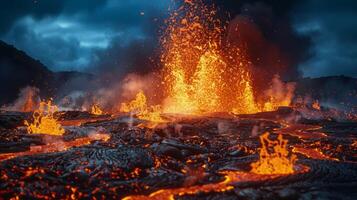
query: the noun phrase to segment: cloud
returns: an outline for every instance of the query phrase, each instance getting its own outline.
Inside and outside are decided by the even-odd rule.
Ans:
[[[308,60],[300,65],[301,68],[305,76],[316,77],[334,75],[340,75],[357,76],[357,59],[355,55],[357,55],[357,40],[356,36],[357,32],[357,13],[355,12],[357,9],[357,2],[353,0],[333,1],[313,0],[315,1],[304,1],[294,10],[294,18],[296,30],[312,39],[313,46],[311,50],[312,57]]]
[[[32,1],[23,1],[19,2],[15,0],[0,9],[1,14],[3,10],[12,9],[12,13],[8,12],[5,18],[0,21],[1,39],[23,50],[33,57],[40,60],[51,69],[56,71],[61,70],[74,70],[85,71],[94,67],[101,67],[98,59],[106,50],[111,51],[113,44],[120,43],[123,51],[132,41],[155,37],[159,23],[154,24],[166,13],[168,2],[164,0],[144,1],[137,0],[131,1],[101,0],[95,0],[89,1],[85,0],[75,1],[66,0],[60,1],[56,1],[53,5],[40,0],[35,3]]]

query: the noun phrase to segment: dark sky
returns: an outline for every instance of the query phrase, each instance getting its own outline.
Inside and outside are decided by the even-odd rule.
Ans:
[[[344,75],[357,77],[357,1],[353,0],[309,0],[296,7],[294,11],[294,27],[299,33],[307,35],[312,38],[312,46],[310,50],[312,54],[312,58],[308,60],[300,65],[300,69],[304,72],[305,75],[311,76]]]
[[[158,31],[162,21],[168,13],[168,8],[171,4],[169,0],[55,0],[12,0],[2,2],[0,9],[0,38],[26,52],[31,56],[42,61],[47,66],[54,71],[66,70],[92,71],[99,67],[104,69],[106,65],[115,65],[119,68],[130,68],[130,62],[134,62],[135,58],[127,59],[129,51],[131,56],[137,52],[141,56],[149,55],[157,46]],[[274,12],[278,12],[276,16],[287,17],[295,32],[311,39],[311,46],[305,50],[311,55],[308,59],[300,62],[299,67],[304,76],[346,75],[357,77],[357,1],[351,0],[300,0],[286,8],[281,8],[286,14],[280,15],[280,9],[281,1],[263,0],[267,6],[275,7]],[[224,8],[225,1],[220,1],[222,6]],[[232,6],[227,4],[227,11]]]

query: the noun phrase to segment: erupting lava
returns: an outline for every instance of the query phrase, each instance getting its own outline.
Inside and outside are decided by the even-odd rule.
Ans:
[[[95,115],[102,115],[103,113],[103,112],[100,107],[96,104],[94,104],[91,108],[91,113]]]
[[[221,36],[224,29],[220,21],[215,18],[215,11],[202,4],[201,0],[200,1],[186,2],[184,6],[173,12],[167,22],[168,26],[164,37],[162,40],[164,51],[161,59],[164,64],[164,80],[168,98],[166,100],[164,106],[164,112],[171,113],[180,113],[199,114],[205,112],[231,111],[235,107],[240,103],[244,104],[243,107],[247,108],[247,112],[256,112],[253,93],[250,81],[250,74],[248,64],[237,48],[230,48],[226,53],[222,44],[222,40]]]
[[[289,158],[289,153],[287,149],[287,140],[284,140],[281,133],[275,141],[269,139],[269,133],[265,133],[259,137],[262,145],[260,152],[259,160],[256,162],[251,164],[252,169],[251,172],[258,174],[290,174],[294,173],[294,165],[296,161],[296,156],[292,154]]]
[[[321,108],[320,104],[318,100],[314,101],[312,104],[312,108],[316,109],[317,110],[321,110]]]
[[[38,110],[34,111],[33,116],[33,122],[31,123],[25,120],[24,124],[28,127],[27,128],[28,133],[32,134],[33,133],[44,134],[57,135],[61,135],[65,133],[65,131],[57,121],[54,117],[54,113],[59,110],[58,109],[56,105],[52,105],[52,101],[50,99],[47,103],[43,101],[41,102]]]
[[[167,21],[167,29],[162,39],[163,53],[161,59],[164,66],[163,72],[166,97],[163,108],[165,113],[178,113],[197,114],[213,112],[232,112],[236,114],[242,114],[255,113],[261,111],[271,111],[282,105],[287,106],[290,104],[290,94],[285,98],[275,98],[274,90],[269,91],[265,102],[258,102],[255,97],[255,92],[251,77],[252,73],[252,65],[247,59],[244,52],[238,47],[224,40],[222,35],[227,28],[215,17],[217,11],[203,4],[201,0],[194,1],[185,1],[185,4],[173,12]]]
[[[141,92],[137,93],[135,99],[128,103],[122,103],[121,106],[120,111],[130,113],[135,115],[140,119],[156,122],[160,122],[165,121],[160,117],[161,110],[160,106],[148,106],[146,97],[143,91],[139,91]]]

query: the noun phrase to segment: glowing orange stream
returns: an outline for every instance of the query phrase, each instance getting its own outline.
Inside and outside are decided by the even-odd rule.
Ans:
[[[100,117],[84,119],[67,120],[65,120],[59,121],[59,123],[63,126],[79,126],[85,123],[90,122],[94,122],[104,120],[109,120],[113,118],[110,116],[102,116]]]
[[[68,150],[69,148],[82,146],[92,143],[90,142],[96,140],[100,140],[107,141],[110,137],[110,136],[106,134],[100,134],[96,133],[98,134],[91,134],[90,136],[83,138],[79,138],[72,141],[63,141],[61,140],[53,143],[45,144],[47,145],[30,146],[30,150],[28,151],[22,152],[10,153],[0,154],[0,161],[5,161],[3,160],[11,159],[16,157],[25,156],[43,153],[48,153],[64,151]]]
[[[316,148],[312,148],[298,147],[293,147],[292,151],[296,153],[300,153],[309,158],[321,160],[330,160],[339,161],[339,159],[330,157],[330,156],[325,155],[322,151]]]
[[[134,195],[123,198],[123,200],[147,200],[145,199],[152,200],[173,200],[175,196],[180,196],[194,194],[201,192],[207,193],[212,192],[221,192],[228,191],[234,189],[233,184],[239,182],[253,182],[257,181],[262,182],[276,178],[282,176],[281,174],[269,175],[265,175],[257,174],[249,172],[233,171],[224,171],[220,173],[224,175],[224,181],[216,183],[211,183],[203,185],[199,185],[187,187],[168,189],[162,189],[152,193],[149,195]],[[301,170],[295,173],[304,173],[308,171],[308,167],[301,166]]]
[[[317,132],[314,130],[318,130],[322,128],[321,126],[312,125],[302,124],[288,124],[290,125],[285,125],[285,127],[278,129],[280,130],[275,131],[275,133],[280,134],[288,134],[294,136],[296,136],[302,139],[320,138],[327,137],[327,136],[325,133],[321,132]],[[310,131],[315,131],[313,132],[308,132]]]
[[[302,166],[295,166],[296,157],[294,155],[288,156],[289,153],[287,149],[287,140],[284,140],[280,134],[277,140],[271,140],[268,138],[269,134],[265,133],[260,137],[262,145],[260,152],[260,159],[256,162],[251,164],[252,168],[251,172],[231,171],[225,171],[221,172],[225,177],[224,181],[217,183],[209,183],[209,184],[186,187],[170,189],[162,189],[152,193],[148,196],[144,195],[136,195],[125,197],[124,200],[138,200],[151,199],[155,200],[168,199],[172,200],[176,196],[195,194],[199,192],[222,192],[230,190],[234,188],[231,184],[238,182],[244,182],[263,181],[275,178],[283,175],[290,174],[303,173],[308,171],[308,167]]]

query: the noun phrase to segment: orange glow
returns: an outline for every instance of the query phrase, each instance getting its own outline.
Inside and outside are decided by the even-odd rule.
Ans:
[[[36,95],[36,91],[33,89],[28,89],[26,93],[25,92],[26,97],[25,95],[25,100],[24,104],[22,108],[22,112],[30,112],[34,110],[34,109],[38,104],[38,102],[34,101],[34,99]]]
[[[103,112],[99,106],[100,105],[94,104],[91,108],[91,113],[95,115],[102,115],[103,113]]]
[[[175,199],[175,196],[179,196],[202,193],[217,192],[225,192],[234,189],[233,183],[244,182],[251,182],[260,181],[262,182],[279,177],[286,174],[299,174],[306,173],[310,169],[306,166],[300,165],[296,166],[296,171],[294,168],[296,157],[295,155],[288,157],[287,144],[287,140],[284,140],[280,134],[277,140],[275,141],[269,139],[269,133],[265,133],[260,138],[261,142],[263,146],[260,152],[260,160],[252,164],[253,169],[249,172],[237,171],[224,171],[220,172],[224,177],[223,181],[216,183],[210,183],[202,185],[197,185],[168,189],[161,189],[148,195],[134,195],[123,198],[125,200],[145,200],[150,199],[155,200],[160,199],[171,200]],[[185,169],[183,172],[186,173]]]
[[[357,148],[357,140],[356,140],[350,145],[353,147]]]
[[[154,192],[147,196],[143,195],[129,196],[122,199],[125,200],[145,200],[150,199],[155,200],[162,199],[169,200],[173,200],[175,196],[180,196],[199,193],[200,192],[206,192],[204,193],[213,192],[222,192],[234,189],[234,187],[230,185],[235,182],[244,181],[252,181],[265,180],[274,177],[270,176],[264,176],[248,173],[236,171],[226,171],[221,173],[225,175],[225,179],[221,182],[217,183],[213,183],[202,185],[178,188],[168,189],[164,189]]]
[[[35,133],[40,134],[61,135],[65,133],[65,131],[62,127],[57,121],[54,117],[54,113],[59,110],[58,109],[56,105],[52,105],[52,101],[50,100],[47,102],[41,102],[38,110],[34,111],[33,116],[33,122],[31,123],[25,120],[25,122],[24,122],[27,127],[27,132],[31,134]]]
[[[163,112],[170,113],[200,114],[214,112],[232,112],[236,114],[246,114],[274,110],[281,106],[289,106],[292,94],[274,94],[277,90],[271,89],[265,102],[256,101],[254,87],[252,81],[251,63],[247,59],[242,50],[231,44],[227,44],[222,35],[226,28],[216,17],[216,10],[203,4],[201,0],[192,0],[190,1],[185,1],[184,5],[173,11],[167,22],[167,29],[161,41],[163,48],[161,59],[164,66],[163,73],[163,82],[166,98],[163,105]],[[277,84],[273,81],[273,86]]]
[[[318,100],[317,100],[312,103],[312,107],[317,110],[321,110],[321,107]]]
[[[220,173],[224,175],[224,180],[220,182],[216,183],[210,183],[202,185],[197,185],[179,188],[166,189],[162,189],[154,192],[149,195],[134,195],[123,198],[123,200],[171,200],[175,199],[175,196],[180,196],[200,193],[219,192],[223,192],[228,191],[234,189],[233,184],[239,182],[247,182],[264,181],[276,178],[282,175],[277,174],[267,175],[256,174],[250,172],[232,171],[223,171]],[[301,170],[296,173],[303,173],[308,172],[309,168],[304,166],[300,166]]]
[[[293,152],[302,154],[309,158],[321,160],[329,160],[340,161],[336,158],[332,158],[326,155],[320,150],[316,148],[310,148],[298,147],[294,147],[292,150]]]
[[[273,111],[277,109],[281,106],[289,106],[294,95],[295,85],[291,83],[286,84],[281,81],[279,76],[275,75],[272,81],[272,83],[270,87],[266,92],[265,90],[265,95],[267,98],[265,101],[260,103],[263,105],[262,111]]]
[[[278,136],[277,140],[269,140],[269,133],[265,133],[259,137],[262,145],[260,149],[260,153],[259,160],[256,162],[251,164],[252,169],[251,172],[258,174],[290,174],[294,173],[294,165],[296,161],[296,156],[292,154],[289,158],[289,153],[287,149],[287,142],[289,141],[283,139],[282,135]]]
[[[136,95],[135,99],[128,103],[122,103],[121,106],[120,111],[123,112],[135,114],[139,119],[141,119],[156,122],[161,122],[165,121],[161,118],[161,110],[160,106],[147,106],[147,100],[145,95],[143,91],[141,91]]]
[[[41,153],[48,153],[64,151],[68,150],[69,148],[82,146],[85,145],[90,144],[91,141],[98,140],[106,141],[110,139],[110,136],[106,134],[102,134],[96,133],[83,138],[78,138],[72,141],[64,141],[60,140],[53,143],[51,143],[44,145],[30,146],[30,150],[29,151],[10,153],[0,154],[0,161],[2,161],[10,159],[17,157],[24,156],[33,155]]]

